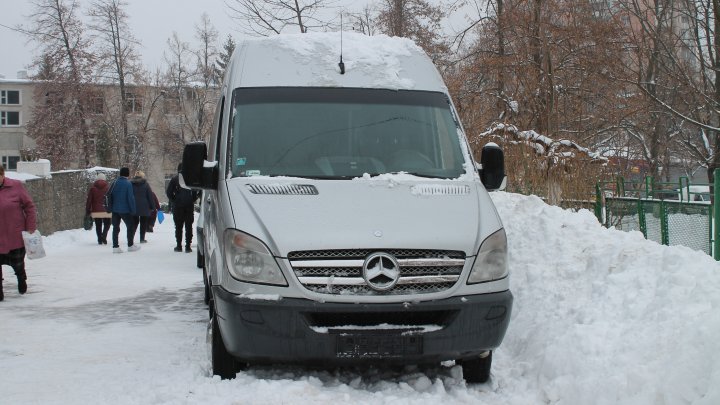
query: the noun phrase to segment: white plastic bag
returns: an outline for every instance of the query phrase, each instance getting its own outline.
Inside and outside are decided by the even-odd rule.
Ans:
[[[36,259],[45,257],[46,254],[43,246],[41,233],[37,230],[31,234],[26,231],[22,231],[22,236],[26,250],[26,254],[28,259]]]

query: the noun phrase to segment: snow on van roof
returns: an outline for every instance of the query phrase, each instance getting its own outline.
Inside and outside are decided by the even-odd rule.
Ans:
[[[236,87],[297,87],[336,87],[379,88],[438,91],[447,92],[447,88],[434,65],[421,48],[409,39],[383,35],[369,36],[351,32],[342,32],[342,55],[346,74],[340,74],[341,36],[339,32],[327,33],[283,34],[270,37],[247,39],[239,45],[233,59],[231,86]]]

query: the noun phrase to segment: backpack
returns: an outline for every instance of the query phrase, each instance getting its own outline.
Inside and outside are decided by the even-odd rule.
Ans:
[[[113,182],[111,187],[110,188],[105,194],[103,199],[103,203],[105,210],[107,213],[111,213],[112,211],[113,198],[112,194],[115,184],[115,182]]]

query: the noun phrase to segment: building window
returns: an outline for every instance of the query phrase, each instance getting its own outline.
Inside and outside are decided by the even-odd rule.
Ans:
[[[0,104],[5,105],[20,105],[20,91],[16,90],[0,90]]]
[[[180,97],[178,93],[174,92],[168,92],[165,96],[163,102],[164,110],[166,114],[177,114],[181,113],[182,109],[182,105]]]
[[[199,96],[195,89],[187,88],[189,89],[185,89],[185,99],[188,100],[195,100],[199,98]]]
[[[94,114],[103,114],[104,112],[104,101],[103,97],[99,96],[91,98],[89,108],[91,113]]]
[[[0,111],[0,126],[20,126],[20,112],[16,111]]]
[[[126,100],[125,105],[125,111],[129,113],[142,113],[142,97],[130,92],[126,92],[125,95]]]
[[[19,156],[2,156],[2,163],[4,167],[8,170],[17,170],[17,162],[21,160]]]

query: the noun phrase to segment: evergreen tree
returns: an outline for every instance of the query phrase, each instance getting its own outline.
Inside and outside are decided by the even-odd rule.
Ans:
[[[216,82],[219,86],[222,82],[226,69],[236,45],[230,34],[228,36],[219,55],[219,59],[216,59],[214,73]]]

